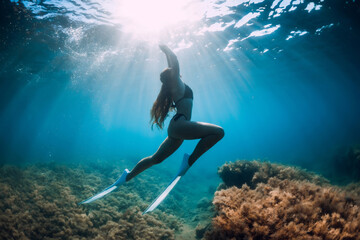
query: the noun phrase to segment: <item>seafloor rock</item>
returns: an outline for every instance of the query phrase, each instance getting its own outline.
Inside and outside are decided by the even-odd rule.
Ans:
[[[12,166],[0,166],[0,239],[167,239],[175,239],[175,232],[181,228],[181,224],[177,217],[158,211],[142,216],[139,206],[143,209],[147,206],[135,192],[128,189],[131,185],[98,202],[84,206],[77,206],[78,202],[98,191],[99,186],[110,184],[114,180],[102,175],[98,172],[86,173],[86,169],[81,167],[71,168],[54,164],[30,166],[23,169]],[[114,168],[101,169],[106,174]],[[102,183],[100,179],[106,180]]]
[[[351,186],[351,192],[327,184],[322,178],[298,169],[267,163],[240,161],[236,163],[227,164],[221,168],[220,175],[224,176],[224,168],[227,173],[232,172],[232,178],[225,178],[227,182],[223,189],[216,192],[213,202],[217,215],[213,218],[211,227],[204,235],[204,239],[337,239],[360,239],[360,206],[359,185]],[[246,177],[241,178],[238,174],[242,174]],[[241,182],[236,182],[237,178]]]
[[[315,183],[319,185],[328,184],[328,180],[318,175],[309,172],[299,168],[270,163],[268,162],[252,161],[240,160],[233,163],[227,163],[220,167],[218,171],[219,176],[223,179],[224,185],[221,185],[220,188],[227,188],[233,186],[241,187],[245,183],[252,189],[254,189],[258,183],[266,183],[270,178],[275,177],[282,180],[286,179],[291,180],[307,180]]]

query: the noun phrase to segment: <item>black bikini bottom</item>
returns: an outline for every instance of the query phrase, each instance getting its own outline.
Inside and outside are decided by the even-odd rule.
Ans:
[[[186,116],[184,114],[178,113],[173,116],[174,121],[177,121],[180,117],[184,116],[183,117],[187,120]]]

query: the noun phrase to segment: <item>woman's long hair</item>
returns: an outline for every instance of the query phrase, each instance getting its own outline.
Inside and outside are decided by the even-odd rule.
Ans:
[[[166,83],[167,78],[171,77],[170,76],[170,70],[172,69],[166,69],[161,73],[160,78],[163,83],[160,91],[155,102],[154,103],[151,110],[151,118],[150,122],[152,123],[152,129],[154,124],[155,124],[159,127],[157,128],[163,129],[164,123],[165,120],[168,115],[168,112],[174,109],[173,105],[173,101]]]

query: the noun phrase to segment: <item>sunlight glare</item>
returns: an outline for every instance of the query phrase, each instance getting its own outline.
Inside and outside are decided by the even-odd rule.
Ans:
[[[200,14],[196,14],[196,5],[193,0],[155,0],[151,1],[145,0],[122,0],[119,4],[116,10],[116,15],[123,23],[122,27],[125,32],[128,32],[138,36],[155,37],[159,35],[161,31],[172,26],[185,26],[186,23],[193,22],[200,20],[202,16]]]

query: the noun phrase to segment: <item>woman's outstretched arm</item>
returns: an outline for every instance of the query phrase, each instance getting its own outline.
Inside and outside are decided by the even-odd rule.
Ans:
[[[159,45],[160,49],[163,51],[166,56],[168,64],[168,67],[172,69],[173,71],[174,76],[177,77],[179,76],[180,69],[179,68],[179,63],[177,57],[172,51],[170,48],[165,45]]]

